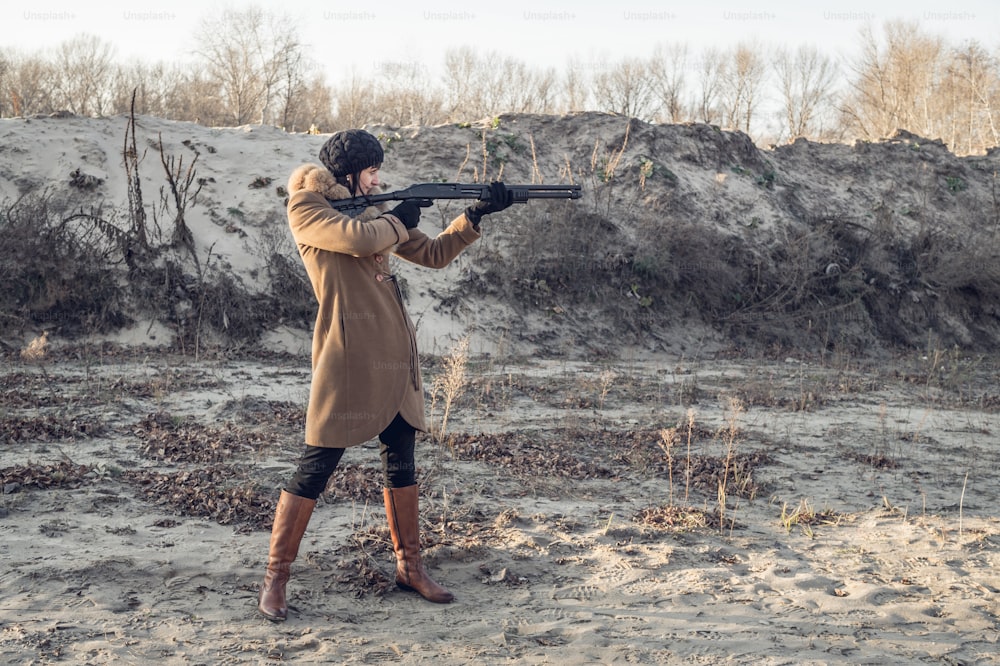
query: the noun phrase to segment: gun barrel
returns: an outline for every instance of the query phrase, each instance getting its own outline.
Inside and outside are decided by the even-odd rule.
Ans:
[[[413,199],[483,199],[489,197],[489,184],[437,183],[421,183],[396,191],[352,199],[332,200],[331,205],[342,211],[362,210],[365,206],[383,202]],[[558,184],[554,185],[507,185],[512,194],[514,203],[525,203],[529,200],[542,198],[579,199],[583,196],[581,185]]]
[[[579,199],[582,195],[581,185],[514,185],[507,188],[513,193],[513,199],[515,203],[526,203],[529,199],[544,198]]]

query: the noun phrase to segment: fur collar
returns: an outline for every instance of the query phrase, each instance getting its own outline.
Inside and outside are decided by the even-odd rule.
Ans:
[[[296,168],[289,178],[287,190],[290,196],[302,190],[317,193],[331,200],[350,198],[350,192],[345,186],[341,185],[325,167],[310,163]],[[356,219],[368,221],[377,217],[388,209],[387,204],[379,204],[365,209]],[[381,188],[372,188],[371,194],[381,194]]]

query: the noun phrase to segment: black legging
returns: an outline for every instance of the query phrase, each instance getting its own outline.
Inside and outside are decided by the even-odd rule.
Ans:
[[[379,436],[381,457],[385,486],[389,488],[402,488],[416,484],[416,472],[414,459],[415,437],[415,429],[398,414]],[[310,499],[317,499],[326,488],[328,482],[345,452],[345,448],[330,448],[307,445],[291,481],[285,490],[291,494]]]

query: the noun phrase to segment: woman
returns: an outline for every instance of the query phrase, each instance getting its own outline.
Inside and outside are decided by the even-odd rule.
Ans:
[[[414,458],[415,430],[425,431],[423,392],[414,331],[389,261],[392,254],[424,266],[442,268],[479,237],[481,216],[507,208],[513,201],[503,182],[492,183],[490,198],[474,204],[433,239],[418,230],[421,204],[407,200],[389,211],[385,205],[366,207],[354,218],[332,208],[329,201],[357,197],[363,207],[365,195],[380,193],[379,172],[385,154],[377,138],[365,130],[353,129],[335,133],[323,146],[318,156],[324,167],[308,163],[296,169],[289,178],[288,222],[319,304],[312,344],[312,381],[306,418],[305,449],[294,475],[280,495],[272,528],[267,568],[259,597],[259,611],[271,621],[287,619],[286,587],[291,566],[317,500],[346,449],[378,436],[384,481],[383,497],[396,558],[396,582],[401,588],[415,591],[431,602],[448,603],[454,596],[428,576],[421,561],[418,519],[418,490]]]

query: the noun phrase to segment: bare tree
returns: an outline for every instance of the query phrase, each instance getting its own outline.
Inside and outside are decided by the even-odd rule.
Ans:
[[[861,52],[853,64],[854,77],[851,83],[851,92],[842,108],[847,124],[855,134],[870,140],[891,136],[898,129],[904,129],[923,136],[936,136],[934,98],[940,71],[943,44],[941,39],[921,32],[916,22],[890,21],[884,24],[884,46],[868,26],[861,31]]]
[[[373,78],[373,85],[376,91],[374,99],[369,110],[373,116],[368,120],[391,125],[432,124],[446,121],[441,93],[434,89],[424,66],[418,62],[397,62],[385,61],[377,69],[379,75]]]
[[[310,131],[331,131],[335,126],[333,111],[334,106],[332,89],[326,84],[322,73],[316,73],[313,77],[305,82],[295,94],[296,102],[292,116],[286,127],[300,132],[303,127]]]
[[[198,37],[199,47],[197,53],[204,63],[208,80],[218,85],[222,102],[233,124],[243,125],[259,114],[264,105],[263,97],[265,89],[254,61],[255,35],[263,16],[261,11],[251,8],[242,12],[224,13],[219,16],[204,20]]]
[[[294,97],[291,92],[303,79],[307,60],[304,54],[302,45],[295,30],[291,28],[287,18],[283,20],[273,16],[268,23],[268,33],[259,47],[260,58],[263,74],[262,79],[265,87],[264,106],[261,113],[260,123],[286,125],[282,122],[294,106]]]
[[[721,121],[722,113],[719,108],[720,97],[723,83],[723,75],[726,67],[724,54],[716,48],[707,48],[702,52],[699,62],[699,85],[695,107],[695,118],[702,123],[719,124]]]
[[[784,125],[783,130],[789,141],[801,136],[816,136],[822,133],[822,127],[817,126],[817,122],[823,112],[829,105],[837,70],[834,61],[821,53],[813,46],[803,45],[793,52],[783,48],[777,52],[774,62],[775,72],[777,76],[783,105]]]
[[[588,107],[591,87],[586,67],[578,58],[571,58],[567,63],[561,81],[561,88],[563,103],[563,110],[567,112],[585,111]]]
[[[504,58],[501,63],[499,69],[500,80],[495,83],[500,92],[498,112],[529,113],[550,113],[555,105],[553,89],[556,78],[554,70],[550,69],[545,70],[529,67],[525,62],[510,58]]]
[[[688,113],[684,104],[685,82],[685,73],[687,69],[688,49],[687,44],[674,44],[667,46],[657,46],[650,64],[650,73],[653,79],[654,90],[658,99],[660,111],[659,116],[663,121],[671,123],[679,123],[687,119]]]
[[[481,56],[469,47],[452,48],[446,52],[443,79],[444,89],[443,93],[448,102],[446,117],[452,121],[464,121],[482,118],[506,112],[537,113],[551,112],[556,106],[556,74],[554,70],[538,70],[515,58],[504,56],[497,52],[488,52]]]
[[[481,106],[474,111],[475,115],[467,115],[466,119],[483,117],[496,115],[506,110],[504,102],[506,94],[504,88],[508,85],[504,79],[504,70],[510,67],[510,59],[506,59],[498,52],[492,51],[474,59],[476,76],[473,82],[479,91],[478,97],[481,101]]]
[[[273,123],[276,117],[288,110],[275,103],[282,98],[282,86],[293,87],[300,77],[298,69],[302,64],[300,43],[289,19],[266,13],[256,5],[237,11],[229,10],[204,20],[197,36],[199,46],[197,52],[205,66],[207,78],[218,86],[229,121],[238,125],[250,122]]]
[[[3,95],[9,102],[12,115],[23,116],[51,111],[55,106],[52,98],[54,65],[37,55],[23,56],[15,54],[11,59],[11,68],[5,83]]]
[[[274,106],[276,110],[274,118],[274,123],[293,132],[297,128],[295,123],[297,100],[305,85],[306,67],[306,56],[301,48],[287,48],[280,53],[277,62],[277,76],[280,83],[274,95]]]
[[[767,72],[765,60],[761,47],[755,44],[739,43],[726,54],[721,77],[722,83],[720,95],[724,112],[724,123],[730,127],[751,134],[751,125],[762,95],[762,84]]]
[[[330,127],[333,107],[331,92],[314,61],[306,56],[301,48],[291,46],[290,41],[278,55],[279,75],[275,98],[276,113],[274,122],[289,131],[299,131],[319,126]],[[308,71],[313,73],[312,78],[307,78]]]
[[[360,127],[372,121],[372,101],[376,95],[375,86],[369,77],[363,77],[355,72],[341,87],[334,89],[333,96],[335,109],[333,118],[334,126],[341,128]]]
[[[1000,102],[1000,67],[996,58],[992,56],[978,43],[973,42],[962,48],[951,51],[947,68],[947,75],[942,84],[941,96],[949,102],[951,120],[947,143],[954,151],[969,154],[981,152],[1000,143],[998,132],[997,106]]]
[[[449,48],[445,53],[443,77],[444,91],[448,106],[448,116],[450,121],[466,120],[471,117],[481,118],[487,105],[483,98],[482,81],[477,80],[480,75],[479,68],[479,60],[474,49],[467,47]]]
[[[229,116],[227,109],[219,97],[219,89],[216,81],[210,79],[196,67],[190,67],[181,73],[179,81],[170,94],[168,105],[170,116],[175,119],[193,122],[208,126],[220,126],[227,124]]]
[[[7,117],[18,114],[12,113],[12,101],[9,96],[10,82],[14,69],[11,55],[10,56],[6,49],[0,51],[0,117]]]
[[[533,93],[530,106],[526,108],[527,112],[548,114],[558,112],[562,107],[559,92],[559,75],[555,68],[550,67],[542,70],[532,71],[530,82]]]
[[[54,103],[60,107],[79,115],[102,115],[107,112],[110,102],[113,72],[114,48],[108,43],[93,35],[83,34],[62,43],[56,50],[53,75]]]
[[[116,68],[113,79],[110,106],[112,112],[118,114],[132,113],[162,117],[175,117],[175,110],[170,108],[170,102],[177,87],[182,84],[183,78],[177,65],[170,65],[162,61],[150,64],[140,60],[132,60]]]
[[[649,62],[636,58],[624,58],[608,71],[599,73],[594,80],[594,97],[599,109],[643,120],[651,120],[656,112],[656,102]]]

